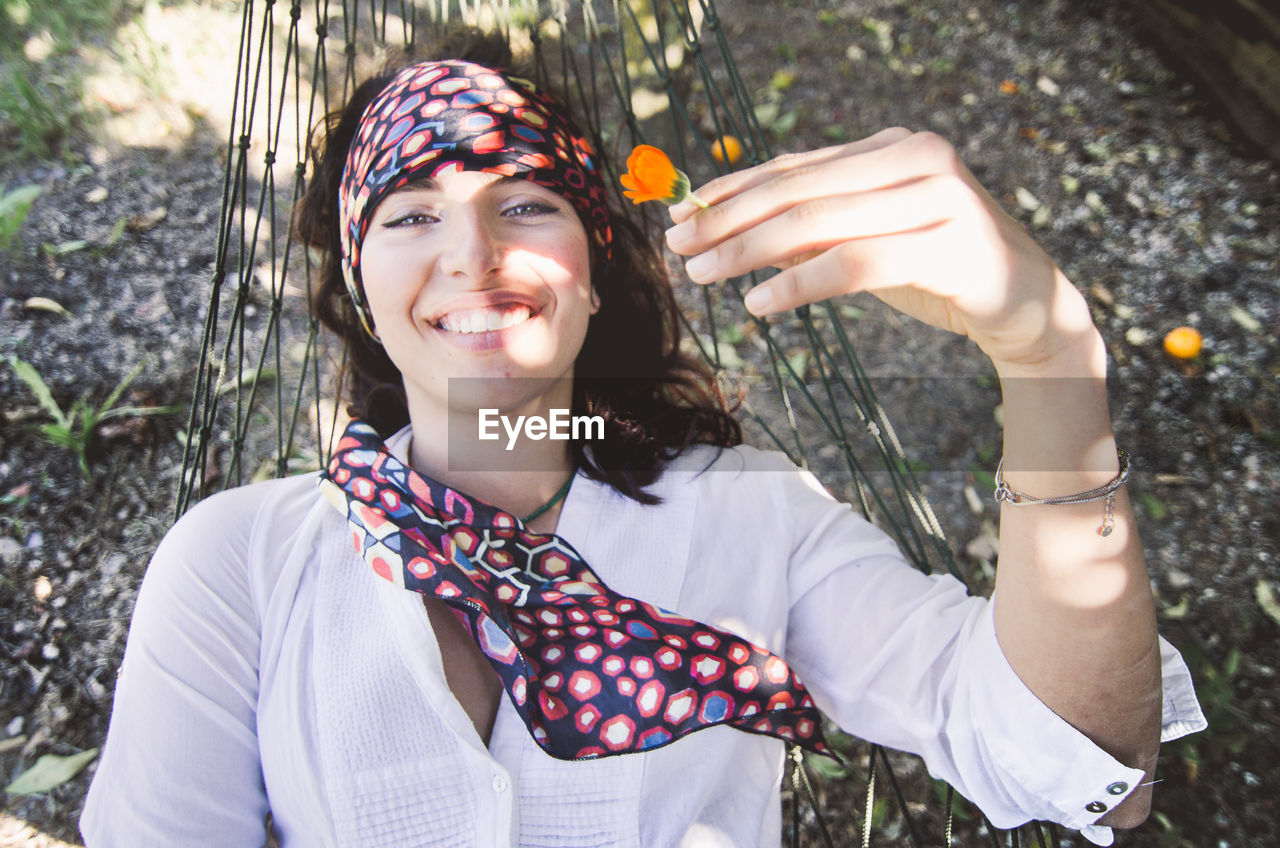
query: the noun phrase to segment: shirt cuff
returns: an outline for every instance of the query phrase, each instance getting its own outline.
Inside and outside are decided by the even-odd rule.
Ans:
[[[1009,664],[996,638],[992,604],[987,604],[976,624],[972,646],[975,667],[983,670],[984,685],[973,687],[973,715],[985,717],[982,732],[997,774],[1006,775],[1002,788],[1013,808],[1025,814],[1021,822],[1011,808],[1007,815],[987,813],[993,824],[1003,828],[1015,827],[1030,819],[1054,821],[1078,831],[1096,845],[1112,845],[1111,829],[1095,823],[1119,803],[1144,779],[1144,771],[1125,766],[1052,711],[1029,690]],[[1161,637],[1159,641],[1162,661],[1162,742],[1203,729],[1207,725],[1196,700],[1189,672],[1177,651]]]

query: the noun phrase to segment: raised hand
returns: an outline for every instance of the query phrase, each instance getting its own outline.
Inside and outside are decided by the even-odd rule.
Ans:
[[[669,246],[690,258],[685,269],[692,280],[703,284],[773,265],[782,271],[747,294],[746,306],[760,316],[856,291],[869,291],[901,311],[937,327],[969,336],[1000,366],[1030,371],[1071,349],[1093,332],[1085,301],[1046,254],[977,182],[949,143],[938,135],[894,128],[850,144],[787,156],[714,180],[696,191],[709,208],[700,210],[689,200],[670,209],[675,225],[666,233]]]

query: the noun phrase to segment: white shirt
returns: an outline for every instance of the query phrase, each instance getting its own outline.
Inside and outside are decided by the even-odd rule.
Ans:
[[[505,695],[487,747],[447,686],[438,649],[420,597],[375,575],[356,554],[344,519],[319,495],[315,474],[245,487],[205,499],[175,525],[155,554],[138,596],[108,737],[80,822],[87,846],[261,846],[268,811],[283,846],[777,846],[781,839],[780,794],[785,749],[779,740],[722,727],[704,729],[658,750],[581,762],[559,762],[538,749]],[[613,590],[737,633],[786,657],[825,712],[850,734],[922,755],[932,775],[948,781],[1001,828],[1043,818],[1077,828],[1104,845],[1111,837],[1085,805],[1115,805],[1143,774],[1117,762],[1040,703],[1011,670],[996,641],[990,605],[949,576],[924,576],[905,562],[891,540],[778,454],[743,448],[686,451],[650,490],[665,502],[645,507],[580,474],[566,498],[557,528]],[[1164,739],[1176,738],[1205,726],[1185,666],[1164,642]],[[411,434],[406,428],[387,443],[404,460]]]

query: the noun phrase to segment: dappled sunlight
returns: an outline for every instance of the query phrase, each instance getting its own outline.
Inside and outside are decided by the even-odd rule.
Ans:
[[[19,818],[6,813],[0,812],[0,848],[17,848],[21,846],[25,848],[76,848],[72,843],[68,843],[45,834],[29,823]]]
[[[1103,513],[1103,503],[1095,502],[1072,507],[1051,507],[1057,510],[1071,509],[1077,513],[1068,521],[1059,514],[1059,520],[1043,522],[1035,531],[1036,544],[1047,550],[1069,551],[1072,555],[1063,561],[1046,561],[1038,564],[1035,575],[1048,601],[1061,609],[1084,613],[1092,613],[1125,602],[1134,595],[1136,576],[1124,563],[1133,532],[1132,522],[1117,520],[1110,536],[1102,537],[1095,532]]]
[[[246,162],[250,175],[261,180],[267,172],[267,151],[275,150],[277,183],[291,184],[294,163],[303,159],[308,128],[295,115],[321,117],[324,104],[312,105],[311,58],[319,47],[315,23],[300,19],[292,51],[288,8],[276,9],[269,38],[272,50],[292,57],[283,75],[277,61],[258,68],[255,54],[247,70],[239,53],[244,16],[240,5],[195,3],[163,7],[152,3],[136,19],[118,28],[109,46],[88,46],[81,50],[87,69],[85,84],[86,107],[100,118],[100,135],[105,145],[175,149],[185,144],[202,128],[221,141],[229,137],[235,120],[235,135],[247,134],[250,142]],[[236,110],[237,74],[240,70],[239,88],[258,86],[257,105],[248,116]],[[248,34],[255,48],[262,38],[263,11],[253,10]]]
[[[138,18],[118,28],[108,46],[86,46],[81,53],[88,69],[85,82],[86,108],[99,114],[102,138],[106,143],[124,146],[174,149],[189,140],[201,120],[225,132],[234,89],[240,13],[233,7],[212,8],[196,4],[165,8],[150,4]]]

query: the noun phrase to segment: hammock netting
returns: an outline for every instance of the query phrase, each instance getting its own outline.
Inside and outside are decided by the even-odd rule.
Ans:
[[[612,162],[620,161],[635,143],[653,143],[668,151],[696,185],[727,168],[711,154],[715,140],[730,135],[743,142],[742,168],[771,158],[769,146],[712,0],[471,0],[322,0],[312,3],[247,0],[243,4],[236,84],[226,151],[217,266],[212,280],[177,514],[212,490],[322,467],[333,432],[341,432],[333,376],[341,365],[306,307],[318,258],[290,238],[290,214],[308,179],[305,139],[323,115],[338,107],[388,50],[426,43],[461,23],[501,31],[567,94]],[[730,388],[750,384],[740,409],[749,441],[785,452],[895,537],[907,557],[920,569],[958,572],[942,530],[842,325],[840,308],[831,302],[799,310],[785,326],[753,318],[742,306],[742,294],[754,284],[754,275],[680,294],[688,340]],[[807,761],[793,748],[788,760],[784,844],[812,844],[1058,846],[1057,827],[1035,823],[1015,831],[998,831],[942,783],[930,780],[918,760],[835,734],[845,767]],[[745,327],[755,347],[747,374],[729,339]],[[616,173],[606,175],[606,184],[620,192]]]

